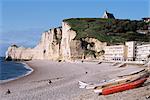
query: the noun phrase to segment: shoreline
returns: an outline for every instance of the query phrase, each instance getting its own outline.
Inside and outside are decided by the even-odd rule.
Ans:
[[[27,71],[25,74],[18,76],[17,77],[4,80],[0,80],[0,84],[3,84],[13,81],[20,79],[29,75],[35,70],[26,63],[24,62],[18,62],[24,65],[23,66],[23,67],[30,70],[31,71]]]

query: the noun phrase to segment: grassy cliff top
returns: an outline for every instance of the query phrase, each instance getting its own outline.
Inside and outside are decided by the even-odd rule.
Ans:
[[[116,43],[122,43],[126,41],[137,41],[150,42],[150,36],[147,34],[140,34],[135,31],[142,29],[140,30],[147,30],[149,24],[142,21],[132,20],[124,19],[126,20],[117,19],[113,19],[95,18],[71,18],[69,19],[64,19],[63,21],[68,23],[72,28],[72,30],[73,30],[77,32],[77,37],[76,35],[75,39],[79,39],[89,37],[95,38],[101,41],[111,43],[111,44]]]

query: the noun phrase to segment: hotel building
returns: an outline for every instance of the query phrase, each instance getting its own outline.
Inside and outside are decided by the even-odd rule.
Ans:
[[[104,49],[105,53],[104,55],[104,59],[107,61],[146,61],[147,59],[147,57],[150,53],[150,43],[144,44],[140,44],[135,41],[128,41],[130,42],[126,42],[125,45],[120,45],[106,46]]]
[[[124,51],[125,51],[125,46],[123,45],[116,45],[112,46],[106,46],[104,52],[105,50],[105,56],[104,54],[105,60],[109,61],[113,60],[118,61],[124,61],[125,59],[125,55],[126,55]]]
[[[150,53],[150,44],[144,44],[142,45],[137,45],[136,48],[136,61],[145,61],[149,58],[147,58]]]
[[[125,42],[126,50],[123,52],[127,52],[126,53],[125,59],[128,61],[134,61],[135,60],[136,52],[136,42],[135,41],[131,41],[129,42]]]

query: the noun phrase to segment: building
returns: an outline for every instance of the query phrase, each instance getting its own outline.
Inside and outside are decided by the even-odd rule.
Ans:
[[[107,46],[103,49],[105,49],[104,52],[105,50],[104,58],[105,56],[105,60],[109,61],[113,60],[118,61],[124,61],[125,59],[126,52],[125,51],[126,48],[125,45],[116,45],[112,46]]]
[[[136,51],[135,53],[136,47],[136,42],[134,41],[129,41],[131,42],[127,42],[125,43],[126,49],[125,53],[126,51],[126,60],[129,61],[134,61],[135,59],[135,55]]]
[[[105,11],[102,17],[103,18],[110,18],[115,19],[114,15],[111,13],[107,13],[109,12]]]
[[[148,23],[149,21],[150,23],[150,17],[146,17],[148,18],[142,18],[144,22]]]
[[[150,55],[150,44],[144,44],[142,45],[137,45],[136,48],[136,61],[146,61],[148,58],[149,53]]]
[[[147,58],[150,53],[150,43],[146,43],[140,44],[142,43],[138,43],[135,41],[128,41],[130,42],[126,42],[125,45],[120,45],[106,46],[104,49],[105,53],[104,55],[104,59],[107,61],[145,61],[149,58]]]

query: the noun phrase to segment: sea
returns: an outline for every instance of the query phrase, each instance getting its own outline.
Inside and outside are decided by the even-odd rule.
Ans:
[[[24,63],[13,61],[5,61],[5,58],[4,57],[0,57],[0,83],[3,83],[11,81],[25,76],[30,74],[33,70],[33,69],[29,67],[29,66]]]

